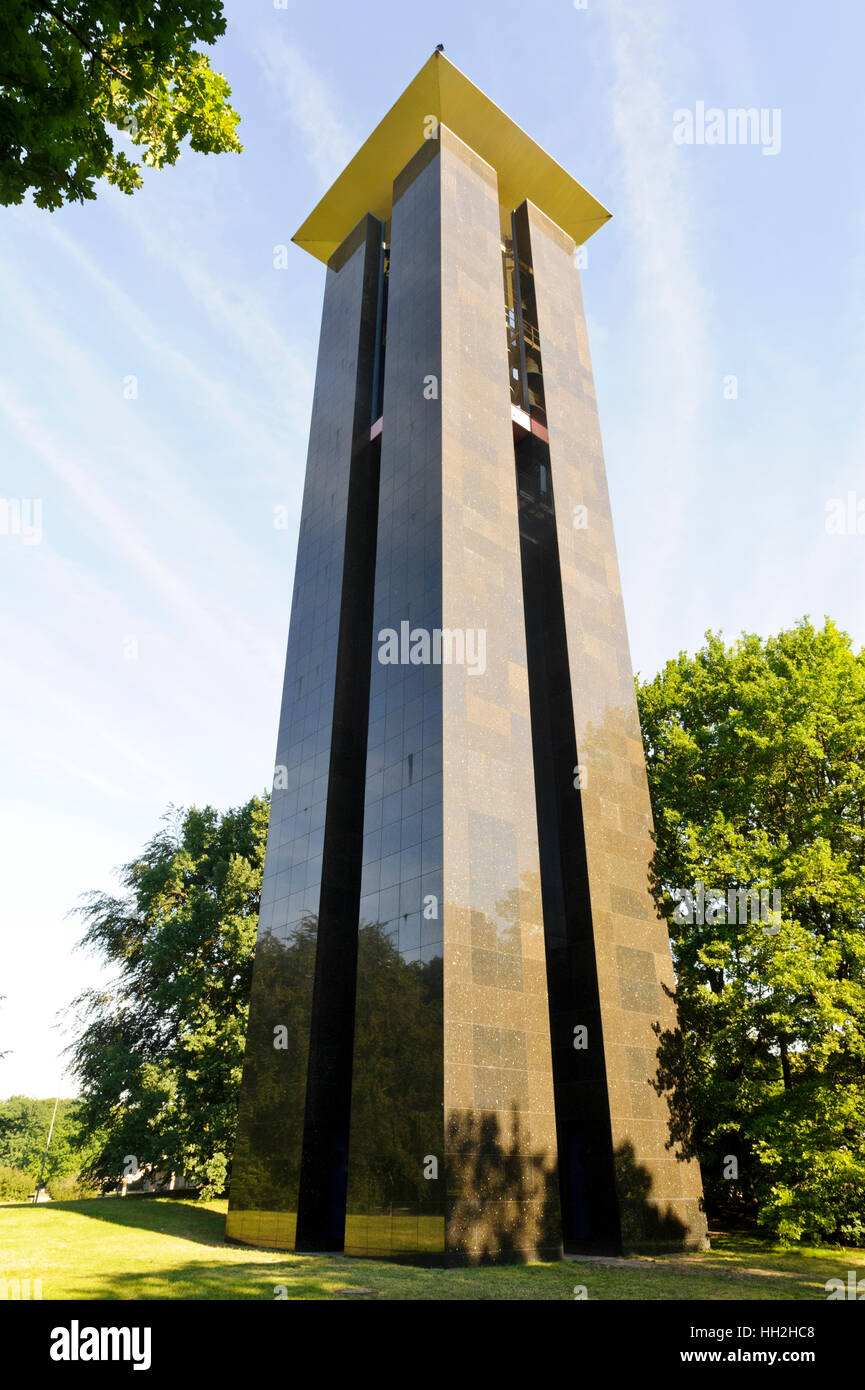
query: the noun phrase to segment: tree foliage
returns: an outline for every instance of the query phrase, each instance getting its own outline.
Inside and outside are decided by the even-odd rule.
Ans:
[[[25,1202],[32,1196],[35,1185],[34,1179],[25,1171],[18,1168],[0,1164],[0,1202]]]
[[[73,1070],[81,1086],[80,1122],[97,1149],[88,1171],[108,1188],[118,1182],[132,1155],[145,1171],[183,1173],[210,1194],[223,1189],[234,1140],[268,815],[268,801],[256,797],[221,816],[210,807],[172,814],[141,855],[121,869],[122,897],[93,892],[79,910],[87,925],[81,944],[98,952],[118,972],[108,990],[87,989],[74,1003],[76,1036],[70,1049]]]
[[[685,1081],[708,1198],[720,1212],[749,1212],[784,1239],[865,1239],[865,658],[828,619],[820,630],[806,620],[766,641],[750,634],[729,645],[711,632],[699,654],[670,661],[656,678],[637,687],[657,836],[656,890],[670,924],[686,1058]],[[706,888],[781,890],[780,923],[729,921],[725,907],[701,924],[676,908],[673,896],[702,882]]]
[[[28,1175],[31,1193],[39,1177],[54,1108],[54,1100],[16,1095],[0,1102],[0,1166],[8,1170],[19,1170]],[[51,1193],[58,1184],[74,1182],[91,1157],[87,1146],[82,1144],[77,1114],[78,1105],[75,1100],[64,1098],[59,1100],[44,1171],[44,1180]]]
[[[4,0],[0,13],[0,204],[19,204],[31,189],[37,206],[54,211],[65,202],[95,198],[95,182],[103,177],[129,195],[142,185],[141,166],[116,144],[110,130],[121,131],[141,153],[141,163],[157,168],[176,163],[185,137],[198,153],[239,151],[238,116],[229,103],[231,90],[224,76],[212,70],[208,58],[195,44],[212,45],[226,28],[221,0],[29,0]]]

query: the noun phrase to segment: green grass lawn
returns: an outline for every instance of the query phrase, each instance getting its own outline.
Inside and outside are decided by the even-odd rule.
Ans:
[[[749,1237],[715,1235],[710,1253],[621,1262],[569,1261],[533,1265],[441,1270],[338,1257],[298,1256],[224,1244],[226,1203],[126,1198],[32,1205],[0,1205],[0,1278],[42,1280],[42,1299],[275,1299],[277,1285],[286,1285],[288,1299],[351,1298],[344,1290],[367,1289],[380,1299],[427,1299],[552,1300],[573,1299],[575,1285],[585,1285],[589,1300],[826,1300],[825,1281],[854,1269],[865,1271],[865,1251],[816,1249],[785,1251]]]

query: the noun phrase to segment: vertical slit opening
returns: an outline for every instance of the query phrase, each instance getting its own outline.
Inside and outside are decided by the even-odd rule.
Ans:
[[[521,407],[543,433],[515,426],[515,458],[542,900],[543,909],[563,1243],[566,1250],[620,1250],[621,1243],[583,817],[577,770],[579,762],[570,677],[554,496],[554,476],[546,434],[546,409],[527,210],[523,205],[512,217],[513,241],[505,251],[505,275],[521,342],[509,344],[510,367],[519,366]],[[586,1028],[587,1047],[577,1047],[579,1027]]]

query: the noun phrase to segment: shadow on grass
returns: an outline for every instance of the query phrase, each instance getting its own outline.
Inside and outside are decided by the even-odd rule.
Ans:
[[[225,1212],[172,1199],[128,1198],[112,1198],[108,1197],[39,1205],[32,1210],[49,1216],[53,1213],[73,1213],[123,1228],[144,1230],[208,1246],[225,1246]]]
[[[235,1265],[191,1261],[179,1266],[137,1272],[109,1274],[88,1278],[80,1296],[95,1300],[160,1300],[207,1301],[244,1300],[270,1302],[277,1301],[277,1293],[291,1301],[339,1298],[336,1288],[369,1287],[365,1283],[334,1264],[317,1263],[314,1270],[307,1265],[294,1269],[281,1264],[265,1265]]]
[[[325,1257],[291,1256],[292,1263],[230,1265],[190,1262],[178,1267],[89,1278],[80,1290],[72,1289],[64,1296],[99,1301],[257,1301],[261,1302],[332,1301],[468,1301],[534,1300],[571,1298],[574,1275],[571,1265],[457,1267],[453,1269],[407,1266],[387,1261],[360,1261]]]
[[[585,1283],[593,1299],[621,1301],[646,1300],[724,1301],[741,1299],[765,1301],[811,1300],[825,1298],[821,1276],[790,1278],[773,1271],[742,1271],[732,1268],[676,1267],[677,1262],[649,1262],[614,1268],[579,1261],[539,1266],[488,1266],[424,1270],[381,1262],[331,1260],[320,1257],[296,1257],[297,1263],[233,1265],[195,1262],[134,1273],[105,1274],[89,1279],[80,1290],[70,1289],[66,1297],[110,1301],[327,1301],[390,1300],[523,1301],[572,1299],[575,1281]]]

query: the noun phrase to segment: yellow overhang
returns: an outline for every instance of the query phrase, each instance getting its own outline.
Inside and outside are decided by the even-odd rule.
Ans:
[[[291,239],[324,264],[368,211],[386,223],[391,216],[393,181],[420,147],[430,127],[430,116],[447,127],[497,170],[501,205],[513,210],[527,198],[580,245],[612,215],[443,55],[437,52],[432,55]]]

